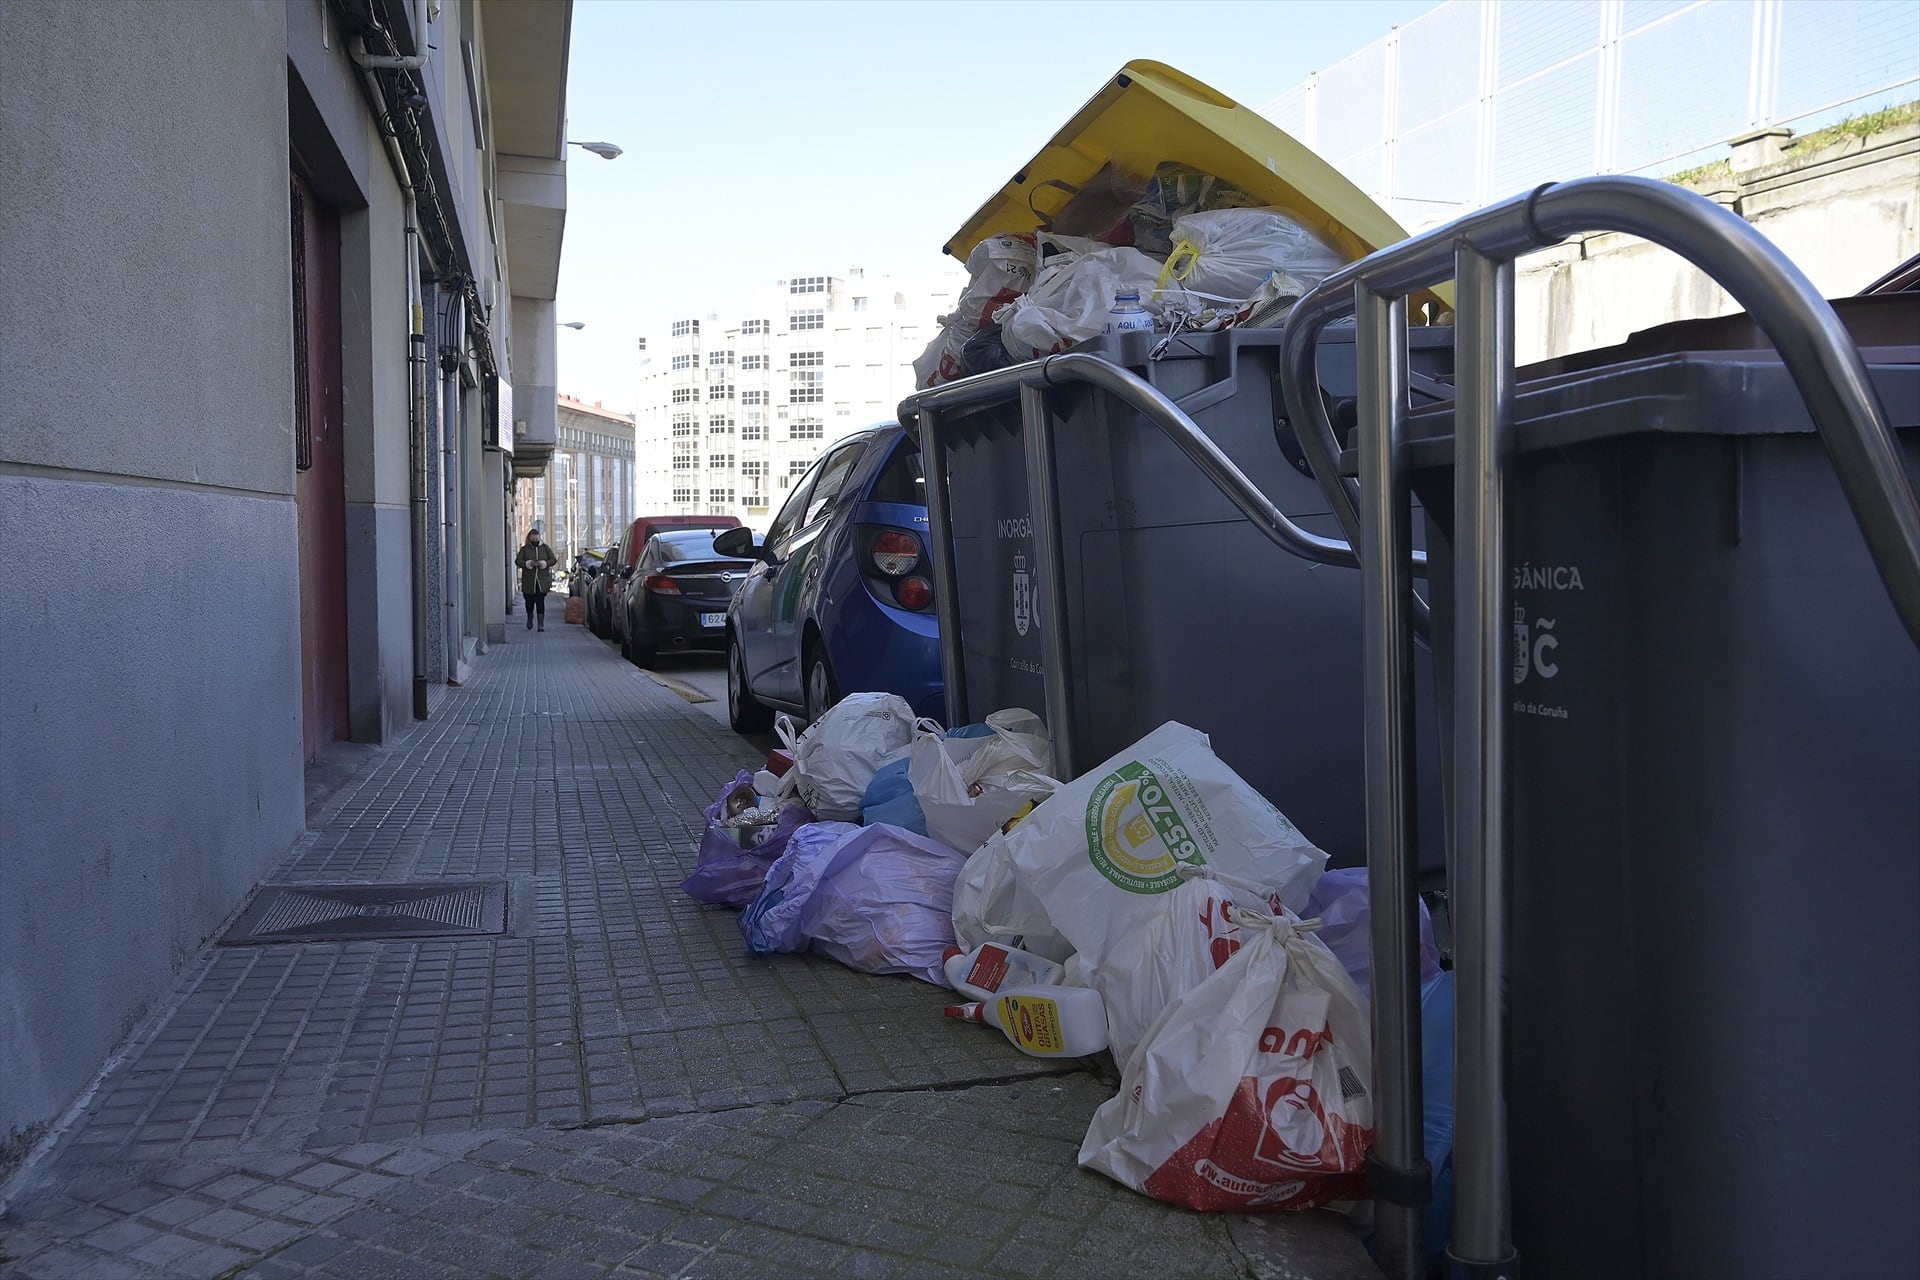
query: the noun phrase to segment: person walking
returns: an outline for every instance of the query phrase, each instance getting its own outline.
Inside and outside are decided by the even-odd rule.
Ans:
[[[529,530],[525,542],[516,555],[516,566],[520,569],[521,591],[527,604],[527,629],[534,629],[537,615],[539,630],[544,631],[545,598],[553,584],[553,567],[557,560],[555,552],[541,540],[541,530],[536,526]]]

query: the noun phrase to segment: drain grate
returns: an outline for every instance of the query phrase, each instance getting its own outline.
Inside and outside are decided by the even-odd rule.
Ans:
[[[402,939],[499,935],[505,931],[507,892],[505,882],[271,886],[262,890],[239,920],[219,939],[224,946],[287,942]]]

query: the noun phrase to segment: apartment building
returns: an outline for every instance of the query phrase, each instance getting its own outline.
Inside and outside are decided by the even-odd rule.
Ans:
[[[896,404],[913,389],[912,362],[933,338],[964,284],[964,272],[949,271],[910,276],[869,276],[852,267],[843,275],[799,275],[755,291],[745,315],[706,314],[673,321],[667,334],[647,338],[652,355],[642,363],[639,394],[636,501],[644,509],[738,515],[746,523],[764,526],[786,490],[829,443],[865,426],[892,420]]]
[[[588,403],[563,394],[557,397],[557,445],[542,476],[517,480],[515,505],[524,526],[539,525],[548,544],[560,554],[562,563],[570,566],[579,549],[611,545],[634,517],[635,426],[632,417],[606,409],[600,401]],[[525,527],[516,536],[524,537]]]

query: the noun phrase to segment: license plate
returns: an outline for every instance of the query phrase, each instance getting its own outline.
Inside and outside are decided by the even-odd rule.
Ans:
[[[703,613],[699,615],[699,624],[704,627],[720,627],[725,625],[726,614],[722,612],[717,613]]]

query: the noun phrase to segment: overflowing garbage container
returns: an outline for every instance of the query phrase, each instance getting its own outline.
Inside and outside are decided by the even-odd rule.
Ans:
[[[1355,570],[1308,562],[1276,546],[1170,441],[1118,395],[1093,387],[1064,386],[1046,393],[1055,457],[1055,525],[1059,532],[1067,619],[1071,721],[1056,728],[1078,762],[1105,758],[1169,719],[1205,726],[1219,754],[1344,866],[1364,861],[1360,580]],[[937,436],[948,480],[957,613],[941,625],[963,657],[965,695],[972,707],[1049,706],[1040,595],[1051,588],[1035,534],[1021,401],[1013,391],[994,402],[944,416]],[[1232,328],[1225,332],[1095,339],[1076,348],[1130,369],[1174,401],[1276,506],[1309,530],[1340,536],[1320,487],[1292,461],[1298,456],[1276,392],[1278,332]],[[1425,865],[1437,876],[1445,864],[1439,824],[1437,744],[1429,695],[1422,723]],[[1351,329],[1327,335],[1327,392],[1338,399],[1352,394]],[[1449,330],[1420,330],[1414,367],[1444,377],[1452,361]],[[1422,653],[1419,679],[1430,694],[1431,666]]]
[[[1654,332],[1616,350],[1583,355],[1518,386],[1508,490],[1511,853],[1510,1110],[1514,1242],[1530,1271],[1555,1277],[1893,1275],[1920,1257],[1920,892],[1920,652],[1901,625],[1787,369],[1735,319]],[[1415,414],[1409,457],[1426,512],[1440,669],[1449,669],[1453,606],[1451,413]],[[1910,476],[1920,478],[1920,350],[1863,349]],[[1883,333],[1887,301],[1835,304],[1842,317],[1872,311]],[[1895,329],[1920,336],[1920,297]]]

